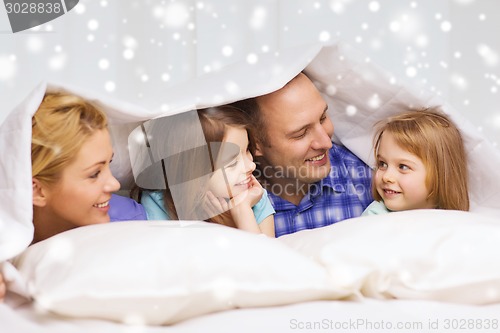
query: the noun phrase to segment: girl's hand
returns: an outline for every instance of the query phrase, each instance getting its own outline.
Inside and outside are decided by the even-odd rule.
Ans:
[[[217,198],[211,191],[207,192],[207,199],[205,205],[206,210],[212,214],[212,217],[227,211],[230,211],[232,219],[228,224],[222,222],[222,224],[235,227],[240,229],[259,234],[264,233],[270,237],[274,237],[274,220],[272,216],[268,217],[263,223],[263,229],[261,229],[256,220],[252,208],[254,206],[260,201],[264,192],[263,188],[252,174],[249,184],[249,188],[228,201],[224,198]]]
[[[231,211],[240,207],[248,207],[250,208],[257,204],[262,197],[263,193],[263,189],[260,183],[256,179],[252,174],[251,176],[251,180],[249,184],[249,189],[240,193],[228,201],[225,198],[217,197],[210,191],[207,192],[207,199],[205,205],[206,212],[212,215],[210,216],[215,216],[227,211]]]
[[[252,207],[258,203],[262,197],[263,193],[263,189],[262,186],[256,179],[252,174],[251,176],[251,180],[249,184],[249,189],[237,195],[230,200],[230,204],[231,208],[236,208],[240,205]]]
[[[230,204],[223,198],[219,197],[215,197],[215,196],[211,191],[207,191],[207,200],[204,201],[205,210],[209,216],[209,217],[213,217],[223,213],[224,212],[228,211],[230,208]]]

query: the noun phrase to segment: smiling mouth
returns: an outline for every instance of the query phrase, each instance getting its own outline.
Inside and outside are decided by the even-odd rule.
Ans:
[[[251,177],[249,177],[247,178],[241,182],[240,182],[236,184],[237,186],[240,185],[246,185],[251,181]]]
[[[321,160],[325,157],[326,153],[322,153],[324,154],[318,155],[318,156],[307,159],[306,160],[306,161],[310,161],[312,162]]]
[[[109,206],[109,200],[107,201],[102,203],[94,204],[93,207],[99,208],[103,208]]]
[[[400,194],[401,192],[396,191],[388,189],[385,189],[383,190],[385,194],[391,195],[396,194]]]

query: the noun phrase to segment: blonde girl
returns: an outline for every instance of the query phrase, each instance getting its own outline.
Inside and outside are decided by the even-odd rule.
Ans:
[[[374,151],[376,163],[376,168],[372,181],[372,192],[375,200],[365,211],[363,215],[377,214],[394,211],[417,209],[444,209],[469,211],[469,204],[467,176],[467,160],[463,140],[459,130],[447,116],[443,114],[435,107],[419,111],[408,111],[390,118],[381,124],[374,137]]]

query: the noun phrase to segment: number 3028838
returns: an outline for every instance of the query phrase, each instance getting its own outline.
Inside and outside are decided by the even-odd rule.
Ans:
[[[63,12],[62,4],[58,2],[54,3],[49,2],[41,3],[19,3],[5,3],[6,11],[7,9],[7,14],[15,13],[16,14],[33,14],[37,13],[42,14],[44,13],[49,14],[53,13],[58,14]]]
[[[444,329],[463,330],[481,330],[479,329],[491,330],[489,329],[495,330],[499,329],[499,319],[444,319],[443,326]]]

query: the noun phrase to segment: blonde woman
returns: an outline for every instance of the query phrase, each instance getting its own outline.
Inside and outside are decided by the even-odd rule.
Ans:
[[[106,115],[88,102],[76,96],[58,93],[47,93],[32,119],[32,146],[31,150],[32,166],[34,244],[61,232],[81,226],[108,222],[112,220],[121,220],[146,219],[144,209],[131,199],[112,195],[121,186],[111,173],[110,164],[113,157],[113,150],[107,126]],[[119,217],[110,216],[110,208],[116,201]]]
[[[131,199],[111,194],[119,189],[120,185],[110,172],[109,165],[113,156],[113,151],[107,127],[106,115],[88,102],[76,96],[62,93],[47,93],[32,119],[32,143],[31,148],[32,170],[34,238],[32,244],[41,241],[59,233],[81,226],[120,220],[146,220],[144,208]],[[5,278],[0,271],[0,302],[2,302],[7,290]]]
[[[380,126],[375,135],[374,144],[374,151],[376,162],[376,168],[372,185],[372,192],[375,200],[365,211],[363,215],[381,214],[389,212],[416,209],[443,209],[469,211],[469,204],[467,174],[467,160],[463,141],[460,132],[450,119],[436,109],[428,109],[420,111],[409,111],[390,118]]]

